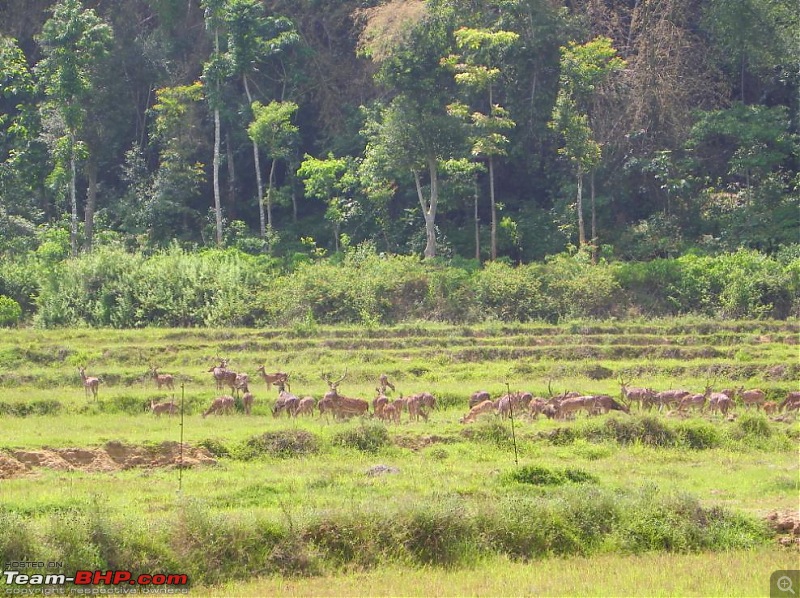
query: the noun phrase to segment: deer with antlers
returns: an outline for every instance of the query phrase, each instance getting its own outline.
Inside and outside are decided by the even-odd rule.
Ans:
[[[87,376],[85,370],[85,366],[79,366],[79,371],[84,387],[87,400],[89,395],[90,390],[95,400],[98,396],[99,385],[102,380],[98,377],[91,377]]]
[[[174,390],[174,376],[167,374],[159,374],[158,371],[159,367],[155,366],[151,366],[151,374],[157,386],[158,390],[161,390],[162,386],[164,386],[170,390]]]
[[[355,415],[359,416],[368,413],[369,407],[369,403],[362,399],[346,397],[339,394],[338,387],[345,378],[347,374],[346,368],[344,373],[337,381],[331,381],[330,374],[322,373],[321,376],[328,386],[329,390],[322,399],[326,402],[326,406],[334,415],[337,419],[344,419]]]
[[[633,387],[628,387],[624,378],[620,377],[619,380],[623,397],[628,406],[632,406],[633,403],[638,403],[640,411],[644,407],[649,407],[653,402],[656,393],[651,388]]]
[[[270,389],[273,384],[285,386],[288,391],[292,391],[289,384],[289,374],[284,372],[277,372],[270,374],[265,371],[265,366],[261,365],[257,370],[260,375],[265,382],[268,390]]]

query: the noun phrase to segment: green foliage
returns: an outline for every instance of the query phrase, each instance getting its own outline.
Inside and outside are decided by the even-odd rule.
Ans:
[[[568,482],[579,483],[597,483],[597,478],[591,474],[579,468],[568,468],[562,469],[554,468],[538,465],[528,465],[506,472],[504,479],[508,481],[524,484],[534,485],[555,486],[562,485]]]
[[[314,434],[301,430],[284,430],[275,432],[269,432],[248,439],[242,445],[231,450],[231,454],[235,459],[247,461],[264,456],[270,456],[276,458],[284,458],[301,457],[317,453],[320,449],[320,441]],[[224,450],[224,447],[217,447],[217,450]]]
[[[18,302],[11,298],[4,295],[0,295],[0,327],[5,327],[14,326],[18,324],[22,316],[22,309]]]
[[[759,413],[754,413],[744,412],[738,419],[736,423],[737,432],[739,436],[764,439],[772,437],[772,429],[767,418],[763,415]]]
[[[386,427],[380,424],[362,424],[357,427],[352,428],[334,435],[331,442],[336,446],[355,449],[367,453],[375,453],[391,443]]]

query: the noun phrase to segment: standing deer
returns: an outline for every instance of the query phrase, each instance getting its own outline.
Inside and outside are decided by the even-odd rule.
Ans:
[[[379,377],[379,386],[380,394],[385,394],[387,388],[391,388],[393,392],[396,390],[394,385],[390,382],[386,374],[381,374]]]
[[[626,382],[621,376],[619,380],[623,397],[630,407],[634,403],[638,403],[640,412],[643,407],[649,407],[654,399],[656,394],[652,389],[639,387],[628,387]]]
[[[491,398],[488,391],[475,391],[470,397],[469,401],[469,405],[470,409],[475,406]]]
[[[344,373],[337,381],[332,381],[329,374],[322,373],[321,377],[329,385],[329,390],[325,395],[319,405],[321,414],[323,411],[323,402],[325,402],[325,411],[330,410],[336,418],[341,419],[347,418],[354,415],[364,415],[368,413],[369,405],[367,401],[361,399],[342,396],[338,392],[338,386],[345,378],[347,374],[346,368]]]
[[[246,389],[242,397],[242,402],[244,411],[247,416],[251,415],[251,411],[254,400],[254,395],[247,390]]]
[[[271,389],[271,385],[284,385],[288,391],[291,391],[288,379],[289,379],[288,373],[282,372],[277,372],[270,374],[266,372],[265,368],[262,364],[257,370],[266,384],[268,390]]]
[[[158,366],[152,366],[151,371],[152,376],[156,383],[159,391],[163,387],[161,386],[166,386],[167,389],[174,390],[174,376],[167,374],[158,374]]]
[[[86,376],[85,369],[84,365],[79,367],[79,372],[84,386],[86,398],[88,398],[90,390],[95,399],[97,399],[99,387],[101,380],[97,377],[90,377]]]
[[[758,389],[744,390],[744,387],[740,387],[736,390],[738,395],[742,400],[743,404],[748,408],[752,405],[755,405],[757,409],[760,409],[766,398],[766,394],[762,390]]]
[[[159,416],[163,413],[167,413],[171,416],[176,413],[177,407],[172,401],[160,403],[155,403],[152,398],[150,404],[152,414]]]

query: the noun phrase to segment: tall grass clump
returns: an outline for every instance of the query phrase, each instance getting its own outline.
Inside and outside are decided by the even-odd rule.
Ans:
[[[371,423],[360,425],[338,433],[334,435],[331,441],[333,445],[357,450],[369,453],[376,453],[391,442],[388,431],[384,425]]]

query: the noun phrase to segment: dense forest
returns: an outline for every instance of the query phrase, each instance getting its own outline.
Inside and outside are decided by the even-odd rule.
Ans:
[[[528,265],[553,255],[585,255],[589,263],[630,262],[755,250],[784,265],[798,258],[800,99],[800,17],[792,0],[359,0],[84,0],[7,0],[0,7],[0,259],[22,271],[0,276],[0,291],[31,312],[50,271],[26,281],[25,270],[98,252],[146,256],[211,249],[249,254],[283,275],[299,264],[367,248],[376,255],[419,256],[475,267],[489,260]]]

